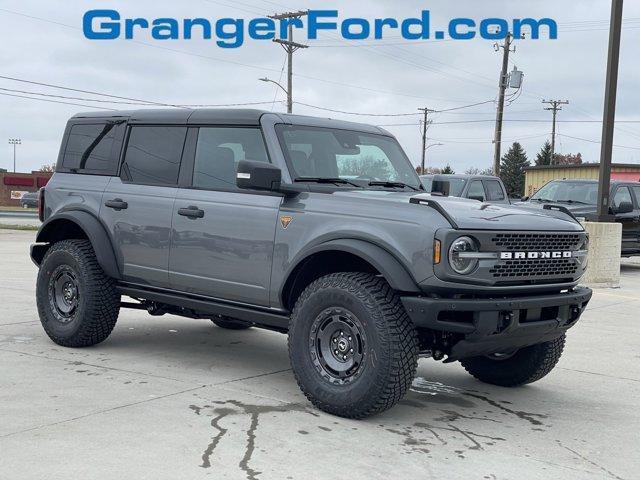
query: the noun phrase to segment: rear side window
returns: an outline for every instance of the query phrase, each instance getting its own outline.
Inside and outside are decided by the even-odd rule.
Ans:
[[[115,136],[118,125],[113,123],[104,123],[100,124],[79,124],[73,125],[70,131],[61,167],[80,173],[111,175],[116,175],[118,164],[117,155],[112,155],[112,150]]]
[[[187,127],[165,126],[133,126],[130,132],[121,173],[123,180],[134,183],[172,186],[177,184],[181,158],[186,135]]]
[[[505,199],[504,193],[501,184],[496,180],[485,180],[485,185],[487,193],[487,201],[497,201]]]

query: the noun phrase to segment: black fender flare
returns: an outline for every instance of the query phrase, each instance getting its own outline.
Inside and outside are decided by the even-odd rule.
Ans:
[[[106,229],[98,219],[91,213],[81,210],[70,210],[57,213],[45,221],[40,228],[36,237],[36,244],[31,246],[31,258],[34,263],[39,266],[52,241],[59,239],[57,232],[56,225],[63,221],[68,221],[73,223],[83,231],[91,243],[95,253],[98,262],[107,276],[117,279],[121,278],[120,271],[115,253],[109,236]]]
[[[331,240],[319,244],[304,251],[304,255],[296,261],[285,277],[287,280],[294,270],[306,260],[314,254],[324,251],[329,251],[336,250],[352,254],[363,259],[375,268],[386,280],[395,291],[418,293],[421,292],[417,284],[405,266],[393,255],[383,248],[366,240],[346,238]]]

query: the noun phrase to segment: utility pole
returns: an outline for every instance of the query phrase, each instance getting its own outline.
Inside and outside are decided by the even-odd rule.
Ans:
[[[544,100],[543,98],[542,103],[550,105],[550,107],[545,107],[543,110],[552,111],[552,130],[551,153],[551,157],[550,162],[553,166],[554,162],[555,150],[556,126],[556,117],[558,111],[562,110],[561,105],[568,105],[570,101],[566,100],[563,101],[559,100]]]
[[[511,47],[513,36],[510,31],[508,32],[503,45],[494,44],[494,48],[497,52],[501,47],[503,50],[503,58],[502,67],[499,80],[499,94],[496,118],[494,141],[494,161],[493,168],[495,176],[499,175],[500,165],[501,149],[502,129],[505,95],[507,84],[508,75],[507,75],[509,55],[511,51]]]
[[[273,41],[280,44],[284,49],[287,54],[288,72],[286,94],[287,92],[287,113],[292,113],[292,107],[293,103],[292,94],[292,84],[293,68],[292,64],[293,60],[293,53],[300,48],[308,48],[308,46],[303,44],[297,43],[293,41],[293,26],[290,21],[288,24],[288,32],[286,40],[280,39],[273,39]],[[270,19],[281,21],[287,19],[294,19],[299,18],[308,14],[308,11],[299,11],[295,12],[288,12],[269,16]]]
[[[426,143],[427,139],[426,134],[427,128],[429,123],[428,118],[428,114],[435,111],[425,107],[426,108],[418,108],[419,111],[423,112],[422,137],[422,146],[421,169],[421,174],[424,175],[425,173],[425,161],[427,145]]]
[[[8,142],[11,145],[13,145],[13,172],[16,173],[16,145],[21,145],[21,139],[15,138],[10,138]]]
[[[614,221],[609,212],[610,200],[610,183],[612,153],[614,130],[618,73],[619,55],[622,23],[623,5],[623,0],[612,0],[608,52],[605,94],[599,174],[597,221],[601,222]]]

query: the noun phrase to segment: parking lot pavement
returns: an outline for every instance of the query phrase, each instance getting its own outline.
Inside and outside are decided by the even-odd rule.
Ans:
[[[640,397],[640,260],[623,260],[622,288],[598,290],[579,325],[570,331],[564,355],[558,367],[541,382],[519,389],[492,387],[475,381],[457,364],[447,365],[421,359],[414,387],[399,406],[383,414],[364,421],[345,420],[314,410],[299,391],[288,365],[285,335],[254,329],[242,332],[218,329],[206,320],[190,320],[172,316],[152,317],[140,311],[123,310],[113,335],[101,345],[84,349],[65,349],[50,342],[39,325],[34,297],[36,270],[28,258],[28,247],[35,233],[0,230],[0,286],[2,310],[0,317],[0,479],[198,479],[421,478],[472,479],[634,479],[640,470],[640,411],[637,404]]]

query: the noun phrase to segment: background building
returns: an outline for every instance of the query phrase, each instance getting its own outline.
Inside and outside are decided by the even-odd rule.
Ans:
[[[599,167],[599,163],[588,163],[590,164],[570,165],[551,165],[531,166],[525,168],[526,175],[525,180],[525,195],[530,196],[535,193],[538,189],[551,180],[562,179],[598,179]],[[613,163],[612,168],[611,180],[640,181],[640,164],[625,164]]]
[[[20,206],[20,199],[25,192],[35,192],[46,184],[53,173],[38,172],[24,173],[12,173],[0,171],[0,206]]]

